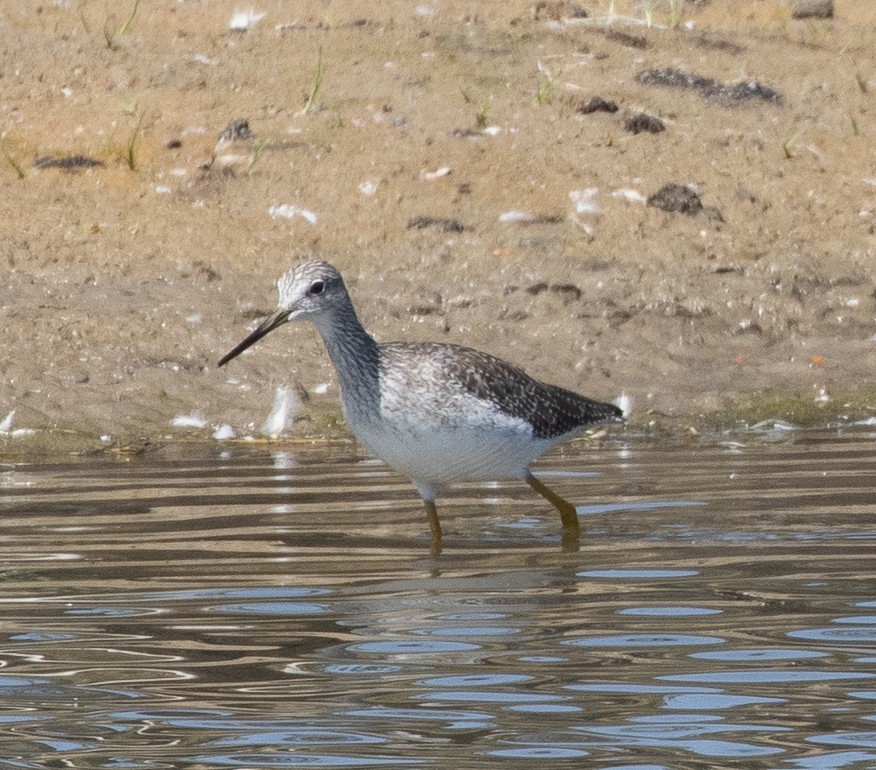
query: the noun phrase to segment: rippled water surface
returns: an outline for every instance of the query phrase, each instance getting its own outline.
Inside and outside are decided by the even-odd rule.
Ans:
[[[876,437],[863,429],[682,445],[613,438],[598,447],[578,442],[540,462],[537,474],[578,505],[586,533],[579,553],[559,549],[559,516],[523,484],[457,487],[440,508],[446,536],[444,554],[430,556],[426,515],[408,483],[379,464],[360,458],[355,447],[239,446],[224,450],[175,445],[129,460],[0,466],[0,768],[534,767],[605,768],[876,768]]]

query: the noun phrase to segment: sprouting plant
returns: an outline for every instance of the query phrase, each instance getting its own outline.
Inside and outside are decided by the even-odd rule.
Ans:
[[[119,29],[117,35],[124,35],[129,33],[138,10],[140,0],[134,0],[134,3],[131,12],[128,17]]]
[[[247,175],[251,172],[253,168],[263,155],[269,145],[269,141],[265,139],[256,142],[253,148],[247,167]]]
[[[108,28],[108,22],[104,24],[103,32],[107,48],[111,50],[115,50],[116,46],[115,44],[114,35]]]
[[[682,16],[681,0],[668,0],[669,7],[668,24],[671,28],[675,28],[679,26],[681,22]]]
[[[26,174],[19,164],[10,155],[7,150],[4,142],[0,139],[0,148],[6,160],[15,171],[19,179],[22,180],[26,178]]]
[[[868,82],[860,72],[861,71],[855,71],[855,79],[857,84],[860,91],[864,94],[868,93]]]
[[[135,151],[136,143],[140,135],[143,123],[144,117],[142,112],[132,133],[126,149],[126,162],[130,171],[137,171],[138,165],[136,159],[136,155]]]
[[[116,37],[128,34],[132,28],[134,20],[138,11],[140,0],[135,0],[129,15],[114,34],[109,28],[109,19],[105,22],[103,32],[107,47],[111,50],[115,50],[116,46]],[[82,19],[84,25],[85,24],[84,17]]]
[[[794,147],[797,141],[803,133],[803,129],[796,132],[783,143],[782,146],[784,157],[789,160],[794,157]]]
[[[534,100],[533,106],[538,107],[550,102],[554,91],[554,84],[550,81],[545,81],[539,83]]]
[[[854,136],[859,137],[861,134],[859,125],[856,119],[852,113],[848,111],[847,115],[851,125]]]
[[[304,105],[298,114],[305,115],[314,109],[314,105],[322,86],[324,78],[325,70],[321,47],[319,50],[317,64],[313,76],[309,93]]]
[[[485,101],[481,106],[475,117],[475,123],[477,130],[482,131],[487,127],[487,117],[491,106],[489,101]]]
[[[86,34],[90,34],[91,30],[89,24],[88,24],[81,6],[78,9],[78,15]]]

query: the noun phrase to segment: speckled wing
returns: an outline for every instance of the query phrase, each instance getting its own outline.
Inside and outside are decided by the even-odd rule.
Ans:
[[[398,344],[400,349],[416,347],[418,355],[427,357],[442,370],[447,384],[457,383],[460,389],[480,400],[491,404],[494,409],[510,417],[524,420],[531,425],[534,437],[549,440],[582,431],[593,424],[621,419],[622,411],[615,405],[592,400],[566,389],[537,381],[528,375],[521,369],[493,356],[467,347],[437,343]],[[391,349],[396,346],[391,344],[383,347]]]

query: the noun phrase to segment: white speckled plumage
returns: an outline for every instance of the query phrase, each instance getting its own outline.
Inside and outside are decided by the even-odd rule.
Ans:
[[[538,482],[530,473],[529,465],[546,450],[600,422],[619,419],[622,415],[616,406],[591,400],[567,390],[536,381],[511,364],[471,348],[451,344],[406,342],[376,343],[360,324],[339,271],[324,261],[308,261],[293,268],[279,279],[279,309],[220,361],[220,367],[281,324],[295,320],[309,320],[318,328],[338,375],[343,413],[351,431],[367,449],[411,480],[425,501],[434,540],[440,548],[441,532],[433,500],[450,484],[463,479],[484,480],[522,477],[561,511],[565,542],[577,544],[579,529],[574,507]]]

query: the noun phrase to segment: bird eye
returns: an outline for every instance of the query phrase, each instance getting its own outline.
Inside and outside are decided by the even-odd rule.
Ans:
[[[312,296],[317,296],[323,293],[325,286],[325,282],[318,280],[313,282],[309,290],[309,294]]]

